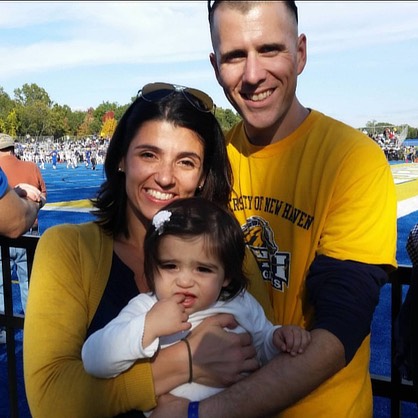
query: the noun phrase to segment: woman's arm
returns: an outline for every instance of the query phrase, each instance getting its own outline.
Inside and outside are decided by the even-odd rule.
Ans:
[[[79,225],[63,225],[58,227],[52,227],[45,231],[37,246],[31,278],[24,332],[24,369],[26,392],[32,416],[36,418],[56,416],[58,411],[61,418],[88,418],[112,416],[134,409],[149,410],[155,406],[155,399],[150,362],[138,362],[126,372],[113,379],[98,379],[87,374],[84,370],[81,358],[81,350],[91,318],[97,308],[93,300],[100,300],[109,273],[112,247],[100,238],[93,228],[88,230],[89,234],[81,235]],[[108,245],[109,251],[101,251],[102,247]]]

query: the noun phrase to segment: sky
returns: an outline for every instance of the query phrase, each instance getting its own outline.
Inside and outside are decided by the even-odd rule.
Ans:
[[[0,1],[0,86],[13,99],[15,89],[34,83],[45,90],[53,102],[68,106],[73,110],[86,110],[106,102],[115,102],[119,105],[128,104],[142,86],[148,82],[163,81],[198,88],[210,94],[218,107],[232,109],[216,80],[209,59],[211,48],[205,1]],[[380,122],[418,127],[418,1],[296,1],[299,12],[299,33],[306,33],[308,44],[308,62],[298,80],[297,95],[304,106],[318,110],[357,128],[365,126],[369,122]]]

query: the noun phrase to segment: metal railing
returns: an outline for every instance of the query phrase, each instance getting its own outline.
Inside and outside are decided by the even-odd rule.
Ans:
[[[38,236],[22,236],[16,239],[12,239],[0,236],[1,259],[3,278],[4,305],[5,313],[0,312],[0,326],[6,328],[6,344],[7,364],[8,378],[7,376],[10,411],[10,418],[19,418],[18,393],[18,366],[16,356],[16,351],[15,330],[23,329],[24,325],[24,315],[15,313],[12,286],[12,273],[10,265],[10,248],[24,248],[27,252],[27,264],[28,274],[30,277],[35,250],[39,237]]]
[[[412,267],[408,266],[399,266],[398,269],[390,274],[391,292],[391,349],[390,376],[372,375],[372,383],[373,395],[390,399],[390,404],[391,418],[400,418],[402,415],[402,402],[408,402],[417,403],[417,398],[411,381],[407,381],[402,378],[399,371],[393,361],[395,352],[394,333],[394,321],[398,315],[402,304],[403,296],[402,287],[411,283],[411,279]]]
[[[27,252],[28,272],[31,272],[34,254],[39,237],[33,236],[23,236],[16,239],[0,237],[4,286],[5,312],[0,314],[0,326],[6,327],[7,344],[7,362],[10,409],[10,418],[19,418],[17,364],[15,349],[15,330],[24,329],[24,315],[13,314],[12,273],[10,267],[10,247],[25,248]],[[411,382],[402,380],[398,370],[391,360],[391,369],[390,376],[384,376],[372,375],[372,381],[373,395],[390,399],[391,407],[391,418],[401,418],[401,402],[416,402]],[[399,312],[402,302],[402,286],[410,283],[412,268],[407,266],[401,266],[390,275],[391,287],[391,319],[392,325]],[[393,359],[394,346],[393,338],[393,325],[391,346]]]

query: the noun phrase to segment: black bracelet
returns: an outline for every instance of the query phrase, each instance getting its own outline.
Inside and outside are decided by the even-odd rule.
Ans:
[[[189,363],[189,378],[188,383],[192,383],[193,379],[193,371],[192,356],[190,344],[186,337],[181,340],[184,341],[187,347]]]
[[[190,402],[188,408],[188,418],[199,418],[199,414],[198,412],[199,406],[199,402]]]

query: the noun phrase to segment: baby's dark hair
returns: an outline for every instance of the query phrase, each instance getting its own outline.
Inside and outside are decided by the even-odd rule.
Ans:
[[[243,265],[245,254],[245,245],[244,236],[240,226],[233,213],[204,198],[198,197],[178,199],[168,205],[158,213],[161,221],[157,227],[152,223],[146,233],[144,244],[144,270],[148,286],[153,293],[155,289],[154,277],[158,267],[158,251],[160,242],[163,237],[169,235],[186,238],[204,235],[208,250],[218,257],[224,269],[226,278],[230,279],[230,283],[222,289],[219,300],[226,300],[231,299],[247,287],[248,280],[243,271]],[[166,217],[162,216],[166,210]],[[169,220],[163,220],[170,216]]]

